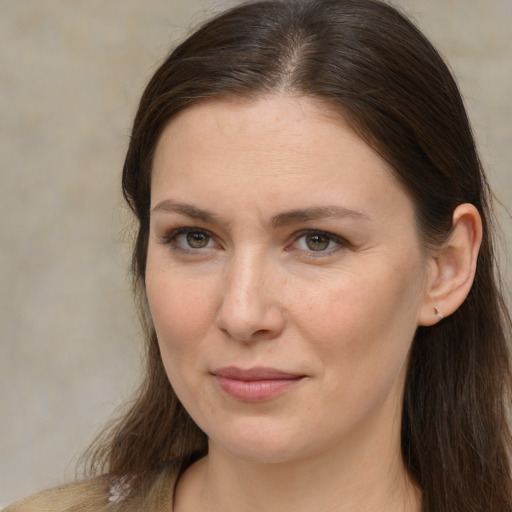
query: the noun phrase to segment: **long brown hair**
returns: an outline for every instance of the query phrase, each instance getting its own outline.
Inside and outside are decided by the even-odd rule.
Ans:
[[[407,469],[423,491],[423,510],[429,512],[512,511],[511,477],[509,463],[510,433],[506,416],[511,384],[507,339],[510,335],[510,319],[497,285],[488,189],[461,96],[452,75],[439,54],[415,26],[397,10],[379,0],[271,0],[246,3],[225,12],[205,24],[170,54],[153,76],[143,94],[134,123],[123,172],[123,193],[139,223],[132,264],[135,287],[145,310],[144,282],[149,225],[150,185],[152,158],[160,134],[171,118],[193,104],[213,98],[234,97],[249,99],[279,93],[317,98],[343,119],[392,166],[395,176],[415,203],[418,228],[425,246],[440,244],[450,232],[452,213],[458,204],[469,202],[478,207],[485,229],[474,284],[464,304],[452,315],[433,327],[419,327],[413,342],[405,390],[402,425],[402,456]],[[161,466],[171,463],[183,467],[207,452],[207,440],[183,408],[166,377],[150,317],[145,314],[147,333],[147,367],[144,381],[130,410],[99,439],[92,452],[91,469],[114,475],[131,475],[140,483]]]

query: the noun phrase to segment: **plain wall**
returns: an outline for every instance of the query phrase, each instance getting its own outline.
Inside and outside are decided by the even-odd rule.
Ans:
[[[104,423],[138,383],[141,338],[128,277],[130,231],[126,229],[128,217],[120,195],[120,175],[131,123],[142,88],[173,42],[226,2],[201,0],[22,0],[0,0],[0,463],[0,505],[20,497],[73,478],[76,459]],[[465,96],[486,168],[499,199],[512,212],[512,30],[512,0],[403,0],[397,3],[405,7],[450,62]],[[510,217],[502,206],[499,211],[509,250],[512,237]]]

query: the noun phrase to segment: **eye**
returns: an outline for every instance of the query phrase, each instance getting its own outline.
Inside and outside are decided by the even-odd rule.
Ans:
[[[174,230],[162,239],[162,243],[169,245],[177,250],[188,251],[198,251],[204,249],[208,249],[216,246],[212,236],[209,232],[201,229],[185,227]]]
[[[302,237],[303,244],[310,250],[315,251],[323,251],[329,248],[332,243],[332,241],[327,235],[323,234],[309,234]]]
[[[293,249],[296,249],[302,251],[320,253],[330,253],[338,249],[347,245],[347,242],[337,235],[321,231],[314,230],[304,233],[299,233],[293,245]]]
[[[185,239],[187,245],[194,249],[201,249],[208,246],[210,239],[209,235],[202,232],[196,232],[192,231],[183,234],[177,237],[177,241],[180,240],[180,237]]]

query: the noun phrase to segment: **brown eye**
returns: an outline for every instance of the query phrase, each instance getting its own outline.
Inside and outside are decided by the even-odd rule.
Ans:
[[[194,249],[199,249],[207,247],[211,238],[206,234],[202,232],[193,231],[186,233],[186,241],[188,246]]]
[[[331,242],[331,238],[326,235],[322,234],[309,234],[305,236],[305,243],[308,249],[312,251],[322,251],[328,248]]]

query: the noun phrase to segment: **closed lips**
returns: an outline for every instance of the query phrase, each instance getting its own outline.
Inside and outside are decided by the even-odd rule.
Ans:
[[[235,380],[248,381],[295,379],[305,377],[305,375],[296,373],[292,373],[272,368],[259,367],[248,369],[242,369],[235,367],[226,367],[213,371],[212,374],[216,376]]]
[[[247,402],[260,402],[267,401],[282,395],[295,387],[295,385],[303,379],[306,375],[290,373],[272,368],[263,368],[241,369],[234,367],[229,367],[217,370],[212,373],[215,377],[222,391],[230,397],[238,401]]]

